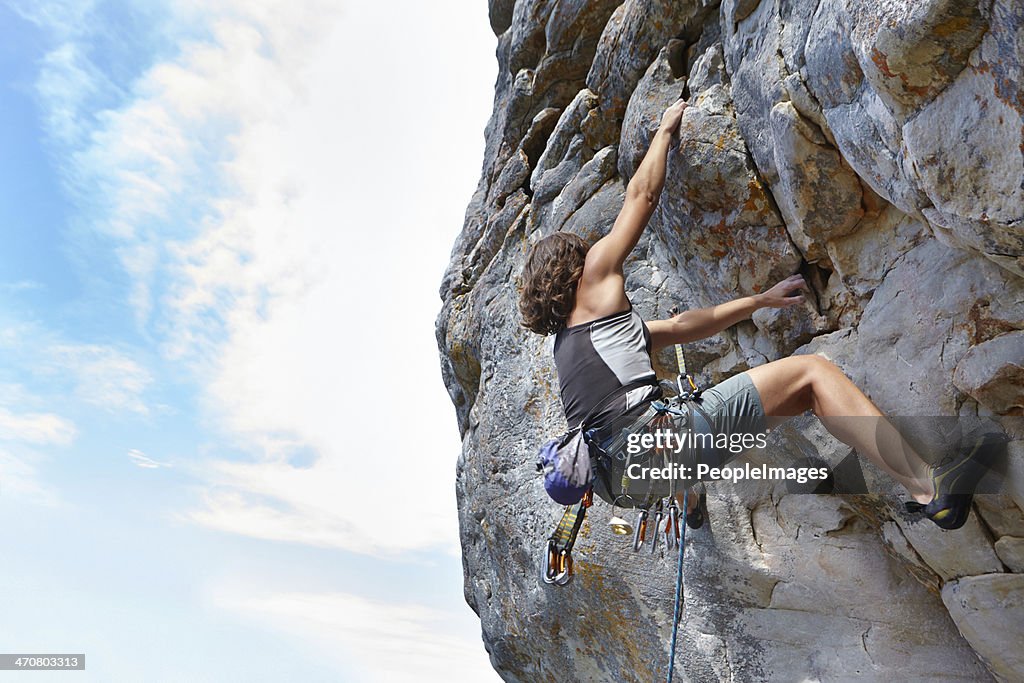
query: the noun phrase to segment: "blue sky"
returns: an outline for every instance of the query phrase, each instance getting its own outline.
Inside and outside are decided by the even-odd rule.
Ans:
[[[479,172],[495,66],[485,3],[374,3],[256,0],[152,2],[0,1],[0,227],[0,542],[5,547],[0,616],[3,652],[86,652],[86,674],[25,674],[26,680],[302,681],[495,680],[479,637],[479,623],[463,602],[453,479],[459,444],[453,411],[440,380],[432,327],[439,305],[436,290]]]

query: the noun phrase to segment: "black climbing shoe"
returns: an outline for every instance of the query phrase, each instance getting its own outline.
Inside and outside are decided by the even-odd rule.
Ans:
[[[941,528],[947,530],[955,530],[964,525],[969,515],[973,495],[969,494],[945,494],[937,496],[930,502],[926,504],[922,504],[915,501],[905,501],[904,506],[907,511],[913,513],[921,512]]]
[[[956,455],[930,468],[935,495],[929,503],[923,504],[912,501],[905,502],[905,509],[911,513],[921,512],[941,528],[948,530],[960,528],[967,520],[975,490],[983,477],[993,466],[997,457],[1003,450],[1008,439],[1005,435],[997,432],[989,432],[972,438]]]
[[[698,494],[697,504],[694,509],[685,515],[685,521],[688,527],[692,529],[698,529],[703,526],[705,519],[705,515],[704,510],[706,506],[705,494],[703,491]]]

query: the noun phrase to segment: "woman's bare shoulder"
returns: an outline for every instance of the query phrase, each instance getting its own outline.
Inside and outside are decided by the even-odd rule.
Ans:
[[[585,271],[577,290],[575,305],[566,322],[567,327],[573,327],[597,320],[630,309],[631,305],[625,291],[624,277],[620,274],[610,274],[600,278],[587,279]]]

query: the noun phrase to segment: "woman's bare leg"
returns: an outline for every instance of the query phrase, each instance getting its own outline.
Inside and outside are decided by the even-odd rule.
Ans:
[[[758,393],[771,426],[810,409],[833,435],[873,462],[906,487],[916,501],[923,503],[930,502],[934,494],[927,464],[903,438],[872,402],[830,361],[816,355],[799,355],[768,363],[747,371]],[[877,417],[870,428],[861,420],[843,420],[848,417]]]

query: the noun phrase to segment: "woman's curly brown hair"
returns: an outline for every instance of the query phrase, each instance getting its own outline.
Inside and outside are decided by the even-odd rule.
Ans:
[[[558,332],[566,327],[566,322],[574,307],[578,284],[582,274],[589,245],[580,237],[571,233],[557,232],[542,239],[535,244],[528,255],[520,280],[519,308],[523,326],[539,334],[546,335]]]

